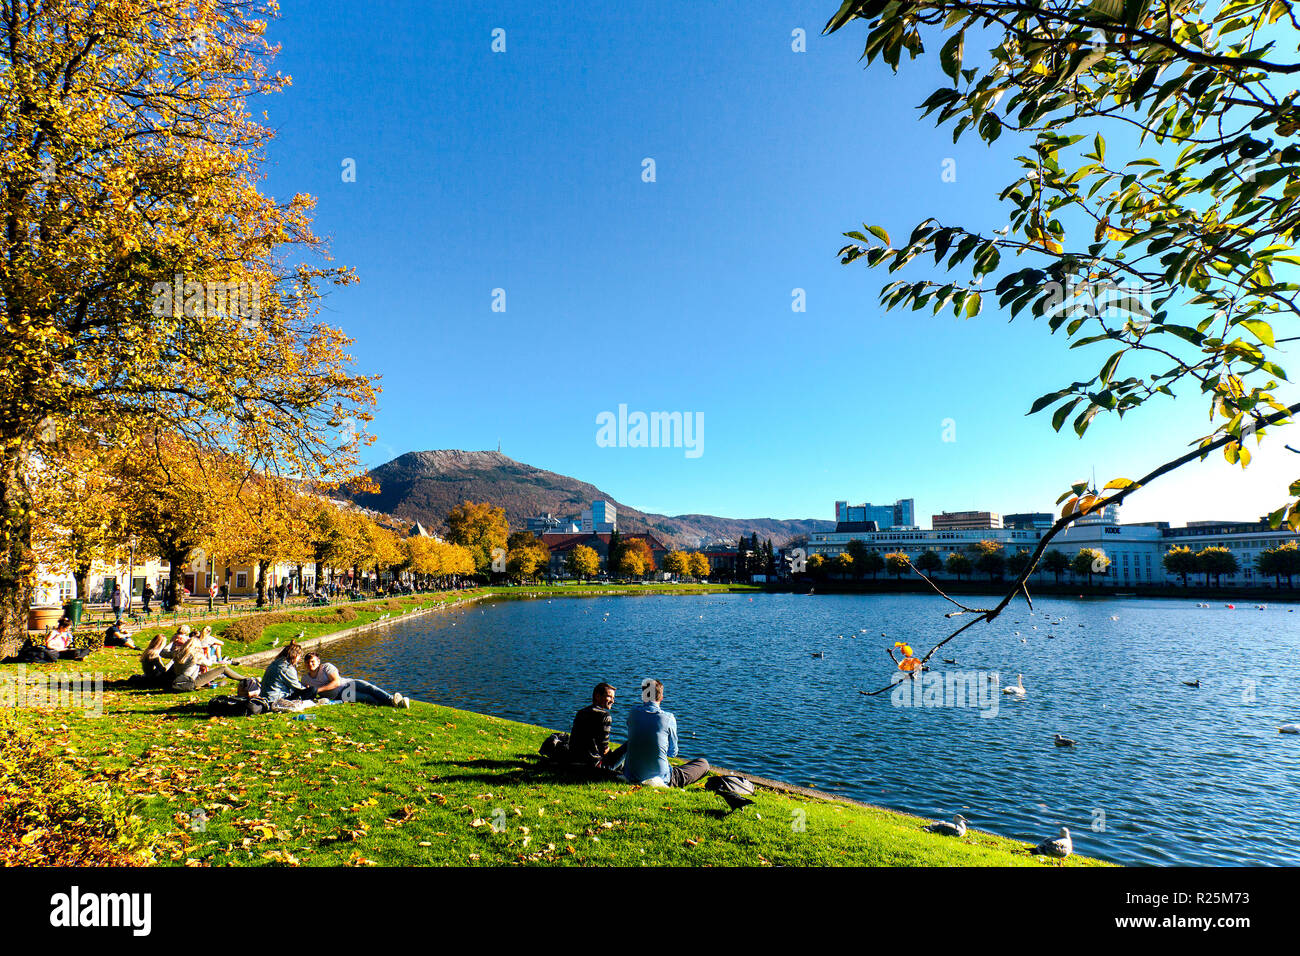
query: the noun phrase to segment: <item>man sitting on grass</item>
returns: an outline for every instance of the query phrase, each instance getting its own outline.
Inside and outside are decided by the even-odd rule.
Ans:
[[[370,682],[360,679],[341,677],[334,664],[323,662],[318,652],[308,652],[304,658],[307,671],[299,676],[307,687],[315,689],[320,697],[333,701],[410,708],[410,700],[399,693],[390,694]]]
[[[627,749],[626,744],[610,752],[610,740],[612,720],[610,712],[614,702],[616,690],[612,685],[602,682],[595,686],[592,696],[592,704],[578,711],[574,719],[568,743],[566,756],[569,763],[599,770],[616,770],[621,766]]]
[[[678,756],[677,726],[674,714],[662,710],[663,686],[659,680],[647,679],[642,682],[642,703],[632,708],[627,719],[628,736],[624,776],[629,782],[662,787],[687,787],[708,775],[709,765],[706,759],[698,758],[679,766],[669,765],[668,758]]]

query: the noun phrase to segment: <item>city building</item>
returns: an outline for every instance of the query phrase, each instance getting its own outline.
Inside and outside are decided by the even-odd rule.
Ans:
[[[1055,522],[1055,516],[1051,513],[1018,513],[1002,515],[1002,527],[1007,529],[1026,530],[1049,530]]]
[[[608,534],[618,530],[617,525],[617,510],[612,503],[602,500],[595,500],[590,509],[584,509],[581,514],[580,532],[588,534]]]
[[[874,522],[878,528],[882,529],[915,527],[915,514],[914,499],[899,499],[892,505],[875,505],[868,503],[849,505],[847,501],[837,501],[835,505],[836,523],[853,523]]]
[[[999,529],[1004,527],[1002,517],[996,513],[984,511],[945,512],[941,514],[932,516],[932,530],[982,529],[987,530]]]

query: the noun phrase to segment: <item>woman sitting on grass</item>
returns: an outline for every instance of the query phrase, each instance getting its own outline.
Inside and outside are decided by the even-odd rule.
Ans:
[[[299,677],[296,667],[303,655],[303,648],[295,641],[291,641],[266,668],[262,680],[262,695],[268,702],[273,704],[280,700],[309,700],[317,696],[313,689],[304,686]]]
[[[198,640],[203,652],[205,665],[211,667],[229,661],[223,654],[224,642],[215,636],[210,626],[205,626],[201,632]]]
[[[140,662],[145,685],[161,687],[169,684],[168,666],[162,662],[161,656],[166,640],[162,634],[158,634],[150,642],[141,655]]]
[[[226,677],[238,681],[244,679],[245,675],[238,673],[225,663],[215,667],[206,667],[203,663],[203,649],[198,639],[187,637],[183,644],[174,643],[170,651],[162,651],[163,656],[171,656],[174,661],[169,673],[171,678],[169,689],[173,692],[189,692],[208,686],[217,680]]]
[[[322,697],[333,701],[410,708],[410,700],[399,693],[390,694],[370,682],[360,679],[341,677],[335,665],[323,662],[319,654],[315,652],[308,652],[303,660],[308,671],[301,675],[301,682],[313,689]]]
[[[52,663],[62,659],[81,661],[90,655],[91,649],[87,647],[75,648],[73,644],[74,638],[71,619],[65,614],[59,620],[56,628],[47,635],[41,645],[31,648],[27,658],[29,662],[40,663],[48,662]]]

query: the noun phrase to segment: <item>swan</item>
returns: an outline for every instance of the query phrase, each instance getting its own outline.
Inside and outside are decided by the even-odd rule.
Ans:
[[[936,821],[923,828],[928,832],[960,838],[964,836],[967,830],[965,817],[957,813],[952,823],[944,820]]]
[[[1300,724],[1296,724],[1295,723],[1282,725],[1279,729],[1279,733],[1288,734],[1300,734]]]
[[[1002,688],[1002,693],[1021,697],[1025,696],[1026,691],[1023,685],[1022,674],[1018,674],[1017,683],[1006,687]]]
[[[1031,854],[1045,855],[1060,858],[1068,857],[1072,852],[1072,842],[1068,828],[1062,827],[1057,838],[1045,840],[1031,850]]]

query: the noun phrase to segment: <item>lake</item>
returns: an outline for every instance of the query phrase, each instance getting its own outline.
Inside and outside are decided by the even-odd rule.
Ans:
[[[925,816],[948,818],[961,811],[975,827],[1034,843],[1068,825],[1078,852],[1132,865],[1300,864],[1300,736],[1278,734],[1279,725],[1300,721],[1300,615],[1285,605],[1198,608],[1193,600],[1043,599],[1032,613],[1020,601],[991,624],[978,624],[934,655],[931,674],[952,672],[993,690],[980,700],[943,697],[944,706],[904,706],[889,693],[869,699],[857,691],[882,688],[898,673],[884,652],[896,640],[909,641],[919,656],[957,625],[941,616],[952,607],[936,597],[915,595],[712,595],[501,600],[425,616],[327,649],[341,671],[428,701],[566,730],[595,683],[605,679],[619,688],[613,723],[617,740],[644,676],[665,682],[665,709],[676,712],[683,755]],[[996,671],[1004,688],[1023,673],[1024,699],[1017,700],[986,681]],[[1077,741],[1073,748],[1054,745],[1057,732]]]

